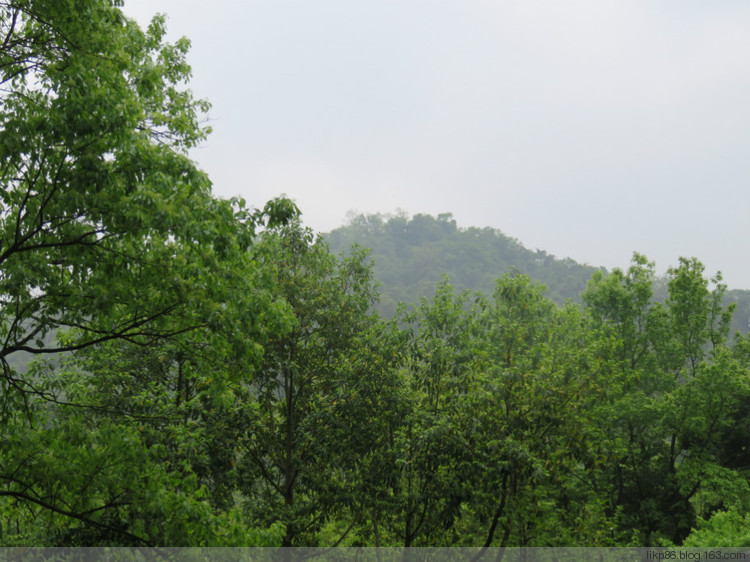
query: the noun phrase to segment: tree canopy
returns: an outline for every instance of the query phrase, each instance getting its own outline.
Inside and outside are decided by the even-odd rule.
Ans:
[[[708,279],[698,258],[681,258],[660,281],[651,262],[636,253],[628,270],[604,271],[530,251],[494,230],[458,229],[451,216],[358,217],[347,229],[363,235],[363,246],[350,244],[345,230],[322,236],[305,227],[295,203],[281,196],[254,210],[240,200],[221,200],[186,151],[209,133],[200,117],[208,106],[188,91],[187,40],[165,43],[164,17],[157,16],[145,31],[123,15],[117,2],[102,0],[0,0],[0,500],[0,546],[611,546],[747,544],[750,487],[750,339],[731,328],[738,305],[731,302],[719,275]],[[376,312],[381,292],[410,263],[408,279],[385,299],[387,318]]]

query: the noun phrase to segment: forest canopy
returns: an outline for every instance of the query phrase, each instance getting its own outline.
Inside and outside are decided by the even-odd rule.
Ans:
[[[494,230],[458,230],[450,216],[357,220],[348,228],[382,236],[391,251],[423,266],[403,286],[431,287],[428,296],[388,299],[388,318],[376,311],[392,265],[377,261],[382,250],[322,236],[305,227],[295,203],[281,196],[256,209],[212,195],[210,181],[186,153],[209,133],[201,119],[208,106],[189,92],[188,40],[166,43],[163,16],[142,29],[108,0],[0,0],[0,499],[0,546],[518,546],[747,545],[750,499],[750,338],[732,330],[734,309],[719,275],[709,279],[697,258],[681,258],[659,282],[652,262],[636,252],[629,269],[608,272],[527,252]],[[471,269],[476,279],[463,285],[424,275],[436,265]],[[548,266],[567,275],[551,295],[534,277]],[[482,241],[485,247],[464,253],[459,244],[467,237]],[[492,271],[497,258],[514,271]]]

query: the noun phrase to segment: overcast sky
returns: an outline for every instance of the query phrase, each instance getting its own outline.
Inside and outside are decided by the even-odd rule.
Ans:
[[[661,273],[681,256],[697,256],[712,274],[721,269],[730,288],[750,289],[750,3],[746,0],[515,0],[261,0],[125,0],[124,12],[144,25],[155,12],[167,13],[170,38],[191,38],[192,91],[214,104],[209,116],[214,133],[192,156],[212,178],[217,196],[242,196],[255,207],[284,192],[300,205],[306,225],[325,232],[345,223],[347,212],[453,213],[460,226],[495,227],[529,247],[597,266],[627,267],[634,250],[648,255]]]

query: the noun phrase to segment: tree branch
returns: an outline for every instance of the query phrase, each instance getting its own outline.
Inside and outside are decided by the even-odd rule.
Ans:
[[[74,512],[60,508],[49,502],[29,495],[23,492],[19,492],[7,490],[0,490],[0,497],[6,496],[32,503],[55,513],[81,521],[95,528],[115,533],[135,541],[145,546],[153,546],[148,540],[131,533],[99,522],[91,519],[83,514]]]

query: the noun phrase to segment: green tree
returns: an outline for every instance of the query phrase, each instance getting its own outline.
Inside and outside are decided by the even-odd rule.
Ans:
[[[185,154],[209,132],[198,120],[209,104],[194,99],[184,85],[191,75],[185,58],[190,42],[165,43],[164,17],[157,16],[145,32],[121,14],[118,2],[103,0],[44,1],[10,0],[0,2],[0,363],[0,513],[31,527],[53,517],[55,534],[83,523],[92,534],[76,543],[205,543],[216,523],[203,487],[210,485],[218,498],[215,471],[164,446],[167,436],[179,444],[204,444],[185,427],[205,417],[205,404],[230,402],[229,382],[253,371],[262,351],[253,337],[264,331],[264,313],[271,304],[251,249],[255,228],[264,222],[274,228],[296,213],[296,207],[284,198],[270,202],[262,211],[249,212],[242,201],[223,201],[212,197],[209,180]],[[185,522],[166,530],[162,519],[176,501],[201,516],[175,516]],[[20,372],[18,354],[55,358]],[[139,491],[138,479],[154,484],[142,487],[165,500],[160,506]],[[104,441],[99,426],[111,431],[110,443]],[[160,510],[161,516],[148,517],[148,509]],[[156,440],[160,427],[169,430]],[[181,492],[167,499],[169,489]],[[178,461],[189,461],[182,472]],[[75,467],[77,477],[63,467]]]
[[[473,455],[472,494],[470,505],[475,512],[471,524],[475,530],[477,543],[484,546],[610,544],[611,539],[602,531],[610,526],[593,491],[580,484],[580,452],[590,450],[598,435],[588,422],[587,412],[602,398],[602,363],[588,333],[585,319],[575,305],[556,306],[544,296],[542,288],[523,275],[508,275],[498,280],[493,299],[486,304],[482,316],[483,334],[476,352],[482,374],[480,389],[469,396],[468,418],[472,424],[466,433]]]
[[[63,2],[11,1],[0,3],[1,48],[0,179],[0,356],[4,397],[13,389],[30,392],[31,381],[18,377],[7,360],[16,353],[47,354],[78,349],[113,339],[123,338],[144,343],[203,325],[211,311],[186,304],[217,302],[207,297],[214,288],[203,273],[220,269],[229,253],[245,250],[251,240],[253,216],[236,203],[213,199],[208,179],[184,153],[208,132],[197,120],[207,105],[179,87],[191,71],[184,58],[189,44],[184,38],[173,45],[164,43],[164,19],[157,16],[145,33],[108,0]],[[63,345],[48,335],[74,327],[76,337]]]
[[[105,417],[95,410],[65,407],[51,407],[47,401],[42,405],[34,402],[34,418],[44,429],[29,426],[23,415],[6,423],[5,436],[0,445],[0,468],[3,474],[3,488],[0,492],[0,546],[270,546],[279,545],[284,527],[275,526],[262,530],[249,527],[236,509],[213,510],[205,489],[188,463],[175,463],[175,451],[169,451],[166,439],[156,439],[148,427],[148,416],[116,419]]]
[[[329,386],[330,391],[322,396],[310,421],[312,425],[323,429],[315,450],[315,454],[333,468],[328,474],[326,494],[331,500],[328,509],[337,516],[330,517],[319,544],[343,544],[349,546],[388,546],[401,544],[398,525],[393,524],[393,513],[401,508],[400,497],[394,496],[401,470],[397,445],[398,435],[414,404],[403,366],[408,340],[393,320],[387,323],[379,322],[354,342],[346,363],[340,366]]]
[[[468,483],[463,472],[467,450],[461,437],[465,422],[465,398],[475,387],[473,364],[472,341],[476,334],[477,309],[469,304],[470,293],[456,294],[446,277],[437,285],[433,299],[423,298],[419,305],[397,320],[405,326],[409,339],[403,366],[406,377],[407,403],[394,432],[392,450],[394,476],[389,494],[392,498],[390,516],[385,522],[394,543],[408,547],[434,545],[447,546],[456,543],[455,523],[460,518],[462,507],[468,496]]]
[[[718,511],[707,520],[699,518],[696,528],[690,533],[681,546],[688,547],[750,547],[750,514],[743,517],[735,511]]]
[[[603,429],[601,445],[609,463],[592,478],[592,485],[610,494],[610,514],[618,511],[621,528],[638,529],[640,544],[655,544],[664,539],[679,544],[694,526],[697,516],[717,507],[715,500],[717,490],[731,491],[732,502],[746,495],[740,476],[722,464],[721,439],[741,414],[747,373],[725,346],[733,308],[720,306],[725,288],[717,275],[713,291],[703,276],[703,266],[695,259],[681,259],[679,266],[668,270],[668,296],[664,304],[653,300],[654,266],[637,253],[627,273],[616,269],[608,276],[594,275],[584,296],[590,315],[601,331],[600,339],[607,356],[611,357],[609,401],[597,410],[595,423]]]
[[[273,289],[279,308],[285,313],[286,323],[268,334],[263,344],[264,354],[260,368],[241,395],[243,419],[236,424],[242,428],[241,450],[242,488],[249,513],[263,523],[281,521],[286,525],[285,546],[316,543],[316,535],[326,520],[340,510],[342,502],[336,495],[343,474],[334,461],[342,452],[329,449],[340,447],[329,435],[337,421],[337,403],[354,400],[361,382],[349,372],[364,367],[355,355],[377,321],[371,310],[376,294],[366,253],[358,248],[339,260],[329,252],[325,243],[297,221],[288,224],[265,232],[256,249],[258,258],[271,274]]]

